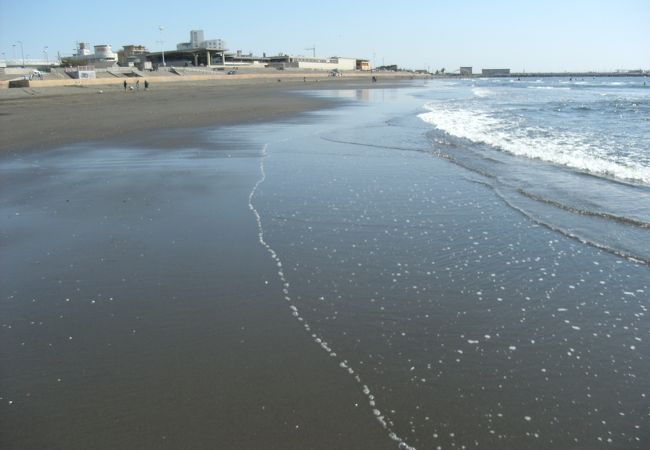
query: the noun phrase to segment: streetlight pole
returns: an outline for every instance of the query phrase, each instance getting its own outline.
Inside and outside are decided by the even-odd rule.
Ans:
[[[44,46],[43,52],[45,56],[46,61],[46,65],[50,66],[49,65],[48,48],[48,46]]]
[[[161,38],[160,42],[161,44],[162,63],[163,67],[166,67],[164,51],[164,47],[163,32],[164,28],[161,24],[159,27]]]
[[[25,65],[24,49],[23,46],[23,42],[21,41],[17,41],[17,43],[19,43],[21,48],[22,64],[23,69]]]

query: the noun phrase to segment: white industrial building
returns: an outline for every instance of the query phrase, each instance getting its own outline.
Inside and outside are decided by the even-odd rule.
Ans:
[[[75,53],[72,57],[64,58],[69,64],[90,65],[98,67],[111,67],[117,65],[118,61],[118,54],[113,51],[111,45],[106,44],[94,45],[94,51],[90,51],[90,44],[83,42],[79,42]]]
[[[368,66],[368,61],[354,58],[330,57],[332,58],[319,58],[300,56],[279,55],[268,58],[268,66],[282,69],[286,69],[321,70],[353,71],[356,70],[367,70]]]
[[[287,69],[294,69],[342,72],[360,70],[370,70],[370,62],[366,59],[335,57],[323,58],[300,56],[293,56],[281,54],[272,57],[243,54],[240,49],[235,53],[228,53],[226,42],[220,39],[205,40],[203,30],[190,30],[190,42],[177,43],[176,50],[170,51],[148,53],[147,58],[156,66],[162,65],[164,57],[166,65],[180,67],[199,66],[223,69],[230,67],[269,67],[282,70]]]

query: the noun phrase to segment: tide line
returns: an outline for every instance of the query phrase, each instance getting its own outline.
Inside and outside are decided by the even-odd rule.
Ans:
[[[260,159],[260,177],[253,187],[249,195],[248,205],[255,218],[258,228],[258,238],[259,242],[268,252],[278,269],[277,274],[281,282],[284,299],[289,305],[289,309],[293,317],[300,323],[313,340],[320,348],[328,353],[330,357],[337,359],[338,355],[324,339],[312,330],[308,322],[304,320],[295,304],[294,305],[290,293],[290,285],[287,280],[284,272],[282,262],[277,252],[265,241],[264,234],[264,230],[261,217],[254,205],[254,197],[259,187],[266,179],[264,164],[265,159],[268,155],[268,144],[264,144]],[[404,450],[416,450],[415,447],[409,446],[404,439],[398,436],[393,430],[393,421],[380,411],[377,407],[375,398],[370,389],[350,365],[347,360],[340,360],[338,366],[345,370],[360,386],[362,393],[366,396],[373,415],[379,423],[388,433],[389,438],[398,443],[398,448]]]

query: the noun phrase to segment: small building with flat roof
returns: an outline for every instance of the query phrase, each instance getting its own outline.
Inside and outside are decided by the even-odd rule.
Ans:
[[[330,71],[332,70],[347,71],[357,70],[357,58],[352,58],[332,57],[328,58],[282,55],[273,56],[268,58],[268,66],[280,69],[288,69],[319,70]]]
[[[470,66],[461,66],[459,72],[461,76],[471,76],[473,71],[473,68]]]
[[[146,61],[146,57],[149,52],[144,45],[131,44],[123,46],[122,50],[118,51],[118,64],[124,67],[131,66],[135,66],[141,64]]]
[[[490,77],[491,76],[509,76],[510,74],[510,69],[482,69],[482,75]]]

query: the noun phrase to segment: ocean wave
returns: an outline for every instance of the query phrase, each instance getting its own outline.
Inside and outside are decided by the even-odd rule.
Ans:
[[[642,220],[601,211],[596,211],[578,207],[571,205],[537,194],[518,188],[517,192],[526,198],[550,205],[563,210],[577,214],[613,221],[623,224],[645,229],[650,229],[650,223]]]
[[[495,92],[489,89],[478,87],[474,87],[476,88],[472,88],[472,91],[475,96],[480,97],[486,97],[490,96],[495,95]]]
[[[527,86],[528,89],[550,90],[569,90],[572,88],[568,87],[564,87],[548,86]]]
[[[642,264],[650,266],[650,257],[644,255],[636,251],[619,247],[608,243],[598,237],[589,236],[581,233],[569,227],[563,226],[552,220],[545,219],[542,215],[537,214],[520,205],[510,196],[506,195],[497,188],[493,188],[496,194],[510,207],[527,217],[534,222],[551,230],[559,233],[571,239],[575,239],[584,244],[597,248],[601,250],[627,259],[638,264]]]
[[[424,106],[429,111],[419,115],[420,119],[451,135],[478,143],[482,143],[511,154],[556,164],[592,174],[641,184],[650,185],[650,167],[639,162],[633,153],[627,155],[615,154],[610,151],[612,143],[606,140],[602,142],[599,137],[577,132],[544,129],[539,127],[527,127],[516,121],[508,120],[486,111],[459,109],[436,103]]]

